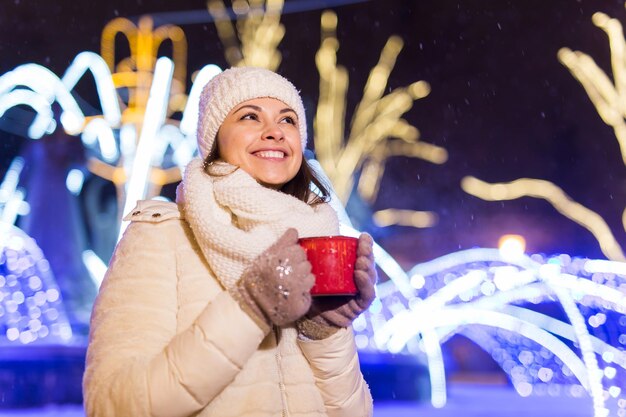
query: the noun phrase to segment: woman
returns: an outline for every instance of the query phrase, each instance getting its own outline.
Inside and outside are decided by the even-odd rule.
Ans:
[[[361,374],[350,323],[373,302],[376,277],[371,236],[364,234],[359,237],[354,277],[360,294],[346,299],[333,300],[311,299],[310,290],[314,280],[304,252],[297,242],[298,237],[339,234],[337,216],[326,202],[329,194],[302,157],[307,141],[304,109],[299,94],[289,81],[270,71],[257,68],[232,68],[213,78],[201,93],[198,144],[202,158],[189,163],[177,192],[177,204],[143,200],[125,219],[132,221],[116,249],[94,307],[84,382],[85,409],[88,417],[193,416],[371,416],[372,398]],[[312,182],[320,191],[320,195],[310,192]]]

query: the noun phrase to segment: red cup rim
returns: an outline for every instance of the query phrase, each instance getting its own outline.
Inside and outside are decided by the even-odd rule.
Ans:
[[[336,235],[332,235],[330,236],[306,237],[298,239],[299,241],[316,240],[324,241],[327,240],[358,240],[358,238],[350,236]]]

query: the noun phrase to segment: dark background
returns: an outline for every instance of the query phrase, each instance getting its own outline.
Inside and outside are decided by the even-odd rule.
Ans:
[[[348,117],[359,100],[369,72],[390,34],[400,35],[406,43],[388,82],[390,90],[423,79],[431,85],[432,93],[416,103],[404,117],[421,131],[423,140],[446,148],[450,158],[443,166],[405,157],[390,158],[374,209],[395,208],[436,211],[440,224],[427,230],[399,226],[372,231],[382,245],[406,268],[425,260],[475,246],[494,247],[502,233],[518,233],[526,236],[528,253],[564,253],[588,257],[603,257],[595,238],[587,230],[558,214],[547,201],[528,198],[503,202],[487,202],[468,195],[460,187],[460,180],[468,174],[490,182],[510,181],[525,176],[553,181],[575,200],[604,217],[622,246],[626,240],[621,218],[626,204],[626,172],[612,128],[603,123],[582,87],[556,57],[561,46],[587,53],[610,75],[610,52],[606,34],[592,24],[591,15],[598,10],[626,23],[626,11],[621,0],[497,0],[435,1],[377,0],[341,5],[331,2],[287,1],[282,21],[287,33],[279,48],[284,58],[278,70],[301,89],[310,120],[314,114],[319,78],[313,59],[320,42],[319,20],[323,8],[332,8],[338,14],[339,63],[348,69],[350,79]],[[76,54],[85,50],[100,52],[100,32],[107,22],[118,16],[133,18],[154,13],[158,23],[173,23],[183,27],[189,43],[188,75],[210,62],[227,67],[219,39],[202,0],[111,0],[104,2],[76,1],[0,0],[0,75],[27,61],[42,64],[61,76]],[[0,131],[0,175],[12,158],[22,151],[28,140]],[[85,82],[77,88],[82,98],[96,105],[95,88]],[[195,23],[183,23],[175,12],[195,10]]]

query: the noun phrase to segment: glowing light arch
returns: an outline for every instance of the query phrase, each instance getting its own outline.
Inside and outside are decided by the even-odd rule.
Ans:
[[[432,403],[437,406],[445,404],[445,369],[439,346],[454,334],[462,333],[494,356],[521,395],[529,395],[537,387],[554,385],[580,396],[577,386],[588,392],[593,402],[594,416],[603,416],[625,406],[621,387],[626,381],[626,354],[622,346],[626,344],[626,265],[618,262],[572,259],[565,255],[546,259],[539,255],[508,258],[496,249],[473,249],[447,255],[414,267],[407,274],[413,289],[412,296],[406,297],[391,280],[378,285],[380,301],[354,324],[359,348],[366,351],[402,352],[424,356],[429,368],[432,390]],[[542,364],[541,369],[557,382],[543,381],[530,373],[531,367],[539,367],[538,363],[531,359],[525,367],[520,362],[519,355],[529,356],[532,351],[549,353],[551,360]],[[569,323],[536,310],[543,304],[558,304]],[[520,338],[533,345],[535,349],[519,347],[502,335],[505,330],[511,339]],[[623,328],[616,333],[602,325],[607,321],[618,322]],[[602,282],[601,273],[608,277]],[[596,330],[604,334],[592,334]]]

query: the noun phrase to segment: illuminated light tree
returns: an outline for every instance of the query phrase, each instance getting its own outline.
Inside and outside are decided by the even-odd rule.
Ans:
[[[598,11],[591,18],[595,25],[605,31],[608,36],[610,49],[613,80],[598,66],[592,57],[585,53],[564,48],[559,50],[558,59],[582,85],[604,123],[612,127],[620,149],[623,162],[626,164],[626,65],[625,55],[626,43],[621,22]],[[575,201],[557,185],[543,179],[523,178],[504,183],[488,183],[472,176],[467,176],[461,181],[461,186],[465,192],[488,201],[499,201],[530,197],[543,199],[550,203],[561,214],[579,224],[591,232],[598,242],[603,253],[609,260],[626,261],[626,255],[607,223],[599,214]],[[626,231],[626,207],[622,214],[622,224]]]
[[[321,45],[316,55],[316,63],[320,77],[319,99],[314,124],[315,150],[320,163],[328,175],[338,196],[344,204],[356,192],[366,203],[373,203],[376,199],[387,159],[398,155],[416,157],[437,164],[443,164],[447,159],[447,152],[443,148],[419,141],[419,130],[402,119],[402,115],[410,110],[415,100],[426,97],[430,91],[430,85],[424,81],[415,82],[407,87],[398,88],[384,96],[390,74],[403,45],[402,38],[391,35],[381,52],[378,64],[371,69],[360,101],[355,110],[350,125],[350,130],[345,141],[346,111],[346,99],[348,87],[348,76],[346,68],[337,64],[337,54],[339,42],[336,36],[337,18],[335,13],[327,11],[322,14],[321,22],[322,34]],[[436,224],[436,217],[433,213],[388,209],[374,214],[374,218],[380,226],[395,224],[428,227]],[[358,187],[354,187],[355,177],[359,171]]]
[[[275,71],[280,64],[282,57],[277,47],[283,38],[285,33],[284,27],[280,22],[281,13],[283,5],[283,0],[253,0],[249,1],[241,0],[232,1],[232,10],[237,17],[236,30],[223,0],[209,0],[207,4],[209,12],[213,18],[220,38],[225,48],[225,57],[230,66],[250,66],[266,68]]]
[[[67,136],[61,132],[60,126],[75,134],[79,132],[81,123],[86,119],[63,82],[49,70],[34,64],[25,64],[0,77],[0,106],[3,113],[15,105],[30,105],[37,113],[27,133],[36,139],[46,136],[45,141],[31,141],[22,157],[15,160],[26,169],[10,170],[4,183],[15,184],[3,192],[8,200],[3,208],[3,221],[12,226],[19,219],[20,232],[35,240],[38,251],[46,254],[49,267],[54,274],[54,284],[59,286],[74,329],[85,331],[96,290],[79,255],[86,246],[77,202],[64,187],[67,166],[73,163],[67,152],[71,143],[64,140]],[[60,218],[54,218],[59,212],[66,215]],[[53,100],[58,103],[53,112]],[[58,239],[66,239],[61,246]],[[31,205],[21,200],[30,200]]]
[[[59,288],[50,269],[50,265],[37,243],[23,231],[13,225],[18,215],[27,215],[31,207],[24,201],[25,191],[17,185],[24,166],[24,159],[18,156],[11,163],[0,185],[0,346],[19,344],[60,343],[64,344],[69,342],[73,335]]]
[[[81,254],[89,248],[80,200],[70,189],[68,182],[71,172],[83,172],[76,169],[84,165],[80,142],[67,135],[58,127],[53,133],[42,140],[26,142],[21,154],[24,160],[24,170],[19,182],[26,191],[26,198],[30,207],[29,213],[19,218],[17,225],[21,230],[34,239],[45,255],[63,296],[63,302],[68,312],[73,329],[79,334],[86,336],[88,323],[97,289],[92,280],[88,269],[84,263]]]

